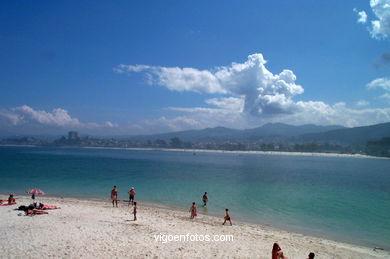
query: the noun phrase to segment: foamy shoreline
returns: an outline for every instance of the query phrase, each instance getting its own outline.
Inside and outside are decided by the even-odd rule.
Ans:
[[[321,152],[299,152],[277,151],[241,151],[237,150],[233,151],[223,150],[199,149],[179,149],[157,148],[134,148],[112,147],[83,147],[61,146],[54,147],[49,146],[52,148],[62,148],[91,149],[114,150],[122,150],[145,151],[161,151],[182,152],[197,153],[195,152],[204,153],[217,153],[240,154],[248,154],[271,155],[280,155],[303,156],[309,156],[332,157],[338,157],[361,158],[388,159],[390,158],[386,157],[372,156],[368,155],[356,154],[327,153]],[[0,145],[0,146],[5,147],[44,147],[46,146],[26,145]]]
[[[332,153],[310,152],[298,152],[276,151],[231,151],[219,150],[197,149],[178,149],[156,148],[128,148],[106,147],[78,147],[85,149],[98,149],[119,150],[123,150],[146,151],[162,151],[183,152],[187,152],[194,153],[198,152],[211,153],[217,153],[240,154],[249,154],[272,155],[281,155],[304,156],[312,156],[333,157],[341,157],[364,158],[386,159],[390,159],[390,158],[373,156],[358,154],[348,154]]]
[[[158,208],[151,204],[139,202],[137,220],[133,222],[132,209],[124,203],[120,203],[118,208],[113,208],[110,202],[70,198],[38,197],[45,204],[61,206],[61,209],[49,211],[49,215],[23,216],[18,216],[19,211],[12,210],[20,205],[28,205],[32,200],[27,196],[17,196],[18,205],[7,207],[0,207],[0,227],[2,234],[0,238],[1,258],[15,258],[25,257],[34,258],[61,257],[104,258],[115,257],[122,258],[126,257],[149,258],[186,258],[190,257],[201,258],[223,257],[234,258],[270,258],[273,241],[278,241],[286,255],[290,258],[307,258],[308,252],[316,252],[316,258],[390,258],[390,252],[379,250],[375,251],[371,248],[352,245],[334,241],[274,229],[270,227],[234,221],[234,215],[232,215],[234,226],[222,226],[223,216],[217,217],[200,214],[195,220],[190,220],[187,211],[170,209],[169,207]],[[233,236],[233,241],[220,242],[194,241],[187,240],[167,242],[156,241],[156,237],[161,235],[171,236],[178,235],[186,235]],[[2,200],[6,198],[5,194],[1,196]]]

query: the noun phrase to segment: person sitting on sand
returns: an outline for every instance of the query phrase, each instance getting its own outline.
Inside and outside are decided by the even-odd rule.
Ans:
[[[229,221],[231,226],[232,226],[232,222],[230,217],[229,210],[227,207],[225,210],[226,214],[224,218],[224,223],[223,221],[222,225],[225,225],[226,221]]]
[[[13,195],[14,194],[10,194],[9,198],[8,199],[8,205],[16,204],[16,201]]]
[[[279,245],[277,244],[279,243],[275,243],[273,244],[272,255],[272,259],[286,259],[288,258],[284,256],[282,251]]]
[[[196,202],[193,202],[191,207],[189,211],[191,212],[191,214],[190,218],[193,219],[197,216],[197,209],[195,203]]]
[[[308,259],[314,259],[315,255],[313,252],[310,252],[308,256]]]
[[[206,207],[208,200],[207,192],[205,192],[202,198],[204,205],[202,206]]]
[[[114,208],[114,202],[116,205],[117,208],[118,206],[118,191],[116,186],[114,186],[113,190],[111,192],[111,197],[113,206]]]
[[[138,220],[137,219],[136,215],[137,213],[137,202],[134,202],[133,213],[134,217],[134,221]]]
[[[35,215],[48,214],[48,212],[41,210],[39,210],[35,209],[31,210],[27,208],[25,208],[24,211],[26,216],[29,215]]]
[[[136,192],[134,188],[135,187],[131,187],[130,191],[128,192],[129,194],[129,204],[130,206],[130,201],[133,206],[134,204],[134,200]]]

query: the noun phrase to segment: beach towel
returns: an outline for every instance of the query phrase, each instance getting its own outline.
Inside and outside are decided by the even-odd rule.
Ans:
[[[16,203],[15,201],[14,203],[8,204],[9,203],[1,204],[0,205],[1,206],[9,206],[17,204]]]

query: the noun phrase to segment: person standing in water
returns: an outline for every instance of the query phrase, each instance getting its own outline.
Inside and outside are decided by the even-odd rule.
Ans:
[[[207,192],[205,192],[202,198],[204,205],[202,206],[206,207],[207,206],[208,198]]]
[[[190,218],[193,219],[197,216],[197,209],[195,203],[196,202],[193,202],[191,207],[189,211],[190,211],[191,215]]]
[[[129,194],[129,204],[130,206],[130,201],[133,206],[134,204],[134,200],[136,192],[134,188],[135,187],[131,187],[130,191],[128,192]]]
[[[115,203],[116,207],[118,207],[118,191],[116,186],[115,185],[111,192],[111,197],[113,206],[113,208]]]

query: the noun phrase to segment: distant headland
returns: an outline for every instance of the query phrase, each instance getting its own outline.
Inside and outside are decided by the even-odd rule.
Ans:
[[[325,126],[309,125],[295,126],[279,123],[275,123],[252,129],[239,130],[221,127],[174,132],[161,134],[124,137],[96,137],[85,135],[81,135],[76,131],[69,131],[67,135],[53,140],[36,137],[26,136],[9,137],[0,139],[0,145],[24,145],[66,147],[137,148],[201,150],[232,151],[246,151],[312,153],[354,154],[385,157],[390,157],[390,123],[377,124],[369,126],[349,128],[338,126]]]

